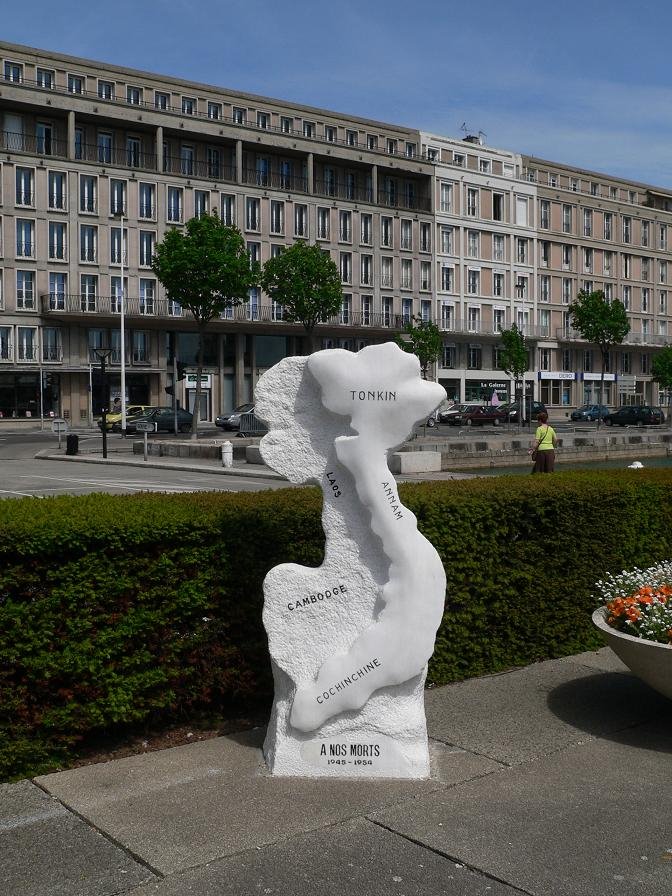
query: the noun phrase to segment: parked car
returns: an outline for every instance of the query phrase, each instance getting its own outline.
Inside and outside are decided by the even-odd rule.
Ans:
[[[107,431],[115,431],[115,425],[120,431],[122,413],[114,411],[106,414],[106,427]],[[149,406],[134,404],[128,404],[126,408],[127,419],[132,416],[143,413],[147,413],[152,410],[154,406]],[[98,418],[97,423],[102,432],[102,418]]]
[[[571,412],[570,417],[571,421],[592,421],[600,419],[604,420],[610,412],[608,406],[593,404],[588,404],[582,406]]]
[[[155,410],[156,406],[143,406],[142,410],[139,410],[132,413],[128,412],[127,411],[126,426],[128,432],[129,423],[139,416],[145,416]],[[121,422],[121,414],[115,415],[115,419],[112,425],[112,432],[119,433],[122,431]],[[119,419],[116,419],[117,415]]]
[[[494,407],[489,405],[475,404],[469,404],[465,405],[461,405],[459,410],[455,413],[446,421],[453,425],[467,425],[465,426],[490,424],[496,426],[506,422],[507,418],[506,414],[502,412],[499,407]]]
[[[452,424],[455,420],[455,416],[460,416],[466,408],[481,406],[475,404],[455,403],[450,407],[443,410],[439,409],[439,422],[443,424]]]
[[[452,407],[452,403],[445,399],[439,406],[426,420],[426,426],[431,428],[436,426],[438,423],[442,422],[441,417],[442,413]]]
[[[155,423],[156,431],[173,432],[175,423],[175,410],[171,407],[155,407],[148,413],[136,416],[131,420],[127,421],[127,432],[132,433],[137,432],[137,423],[143,422]],[[183,433],[191,430],[193,418],[192,413],[178,407],[177,412],[177,419],[178,431]]]
[[[241,415],[254,412],[254,403],[246,403],[239,406],[230,412],[216,417],[215,421],[215,425],[225,430],[236,430],[240,429]]]
[[[608,425],[618,425],[622,426],[631,425],[639,426],[648,425],[659,425],[665,422],[665,416],[660,407],[656,407],[644,405],[626,405],[609,414],[604,418],[604,422]]]
[[[507,413],[509,421],[517,423],[519,411],[519,402],[509,402],[499,406],[499,409]],[[543,403],[536,401],[531,401],[531,420],[537,420],[540,412],[546,412],[546,407]],[[530,402],[525,401],[524,413],[528,414]]]

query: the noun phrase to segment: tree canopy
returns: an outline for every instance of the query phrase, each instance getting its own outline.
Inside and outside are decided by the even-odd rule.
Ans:
[[[429,366],[439,360],[443,351],[443,339],[440,331],[434,322],[424,320],[418,316],[414,316],[404,327],[401,334],[396,336],[395,341],[402,349],[417,356],[419,360],[423,379],[427,379]]]
[[[652,359],[651,370],[652,379],[660,385],[662,389],[668,392],[668,403],[672,407],[672,346],[666,346]]]
[[[529,349],[523,334],[514,322],[511,327],[500,332],[500,337],[504,347],[500,357],[501,367],[508,375],[520,380],[529,368]]]
[[[209,323],[226,309],[240,304],[248,299],[250,289],[257,285],[259,273],[258,268],[252,264],[242,235],[236,228],[223,224],[216,214],[189,219],[184,228],[171,228],[156,247],[151,268],[165,289],[167,298],[177,303],[194,316],[199,336],[198,345],[197,376],[192,437],[196,437],[199,418],[205,332]]]
[[[297,241],[291,246],[280,250],[279,254],[267,260],[261,273],[261,286],[271,299],[283,307],[283,320],[303,325],[312,347],[312,333],[317,323],[324,322],[341,311],[343,298],[342,285],[338,269],[328,253],[317,245],[310,245],[302,241]]]

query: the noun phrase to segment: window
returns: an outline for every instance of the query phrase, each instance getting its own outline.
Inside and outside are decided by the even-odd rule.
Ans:
[[[431,291],[431,263],[426,261],[420,261],[420,291]]]
[[[362,254],[360,257],[360,284],[363,286],[373,286],[373,256],[366,254]]]
[[[82,274],[80,280],[80,296],[81,310],[87,312],[95,312],[96,308],[96,302],[98,290],[98,279],[97,275],[87,274]],[[102,346],[102,342],[98,344]]]
[[[592,236],[593,224],[593,213],[591,209],[583,209],[583,233],[584,237],[588,237]]]
[[[540,229],[550,229],[550,200],[540,200]]]
[[[401,261],[401,272],[400,285],[402,289],[411,290],[413,289],[413,283],[412,260],[404,257]]]
[[[611,302],[613,299],[613,283],[605,283],[603,287],[604,294],[606,302]]]
[[[339,268],[341,280],[344,283],[352,283],[352,255],[348,252],[341,252],[339,255]]]
[[[67,86],[68,92],[75,94],[84,94],[84,81],[83,77],[71,74],[68,74],[67,79]]]
[[[612,268],[613,253],[609,251],[603,251],[603,272],[605,276],[611,276]]]
[[[659,248],[663,250],[667,249],[667,225],[663,224],[659,224]]]
[[[268,158],[262,157],[258,157],[256,160],[256,166],[255,170],[256,174],[256,184],[260,186],[269,186],[270,168],[270,162]]]
[[[155,184],[141,182],[138,187],[139,203],[139,218],[153,220],[155,217]]]
[[[339,241],[348,243],[352,241],[352,212],[345,210],[341,210],[339,213]]]
[[[504,221],[504,194],[498,193],[492,193],[492,216],[494,221]]]
[[[35,222],[31,220],[16,218],[16,258],[31,258],[35,257]]]
[[[16,306],[17,310],[35,310],[35,273],[32,271],[16,270]]]
[[[192,176],[194,173],[195,149],[192,145],[182,145],[180,148],[180,170],[183,175]]]
[[[641,257],[641,280],[647,282],[650,278],[650,260],[646,257]]]
[[[67,236],[66,224],[61,222],[56,222],[50,221],[48,227],[48,254],[50,260],[66,260]]]
[[[209,146],[206,149],[206,153],[207,175],[209,178],[218,179],[221,177],[221,158],[220,149]]]
[[[431,242],[432,224],[425,222],[420,222],[420,252],[431,252]]]
[[[99,132],[97,137],[98,159],[99,162],[105,164],[110,164],[112,160],[112,155],[113,141],[112,134],[107,132]]]
[[[540,266],[546,268],[549,266],[550,261],[551,245],[549,241],[543,240],[539,242],[540,254]]]
[[[236,196],[224,194],[221,197],[221,208],[220,215],[222,223],[228,226],[234,226],[236,219]]]
[[[667,291],[662,289],[659,293],[659,314],[667,314],[668,305],[667,298]]]
[[[126,182],[121,180],[110,179],[110,215],[117,215],[126,214]]]
[[[548,185],[551,187],[557,187],[558,183],[558,181],[557,174],[551,173],[549,173],[548,178]]]
[[[280,116],[280,129],[282,133],[293,133],[293,118],[285,116]]]
[[[441,226],[440,233],[441,243],[441,252],[445,254],[453,254],[453,227]]]
[[[528,280],[527,276],[520,276],[520,275],[516,277],[516,295],[518,299],[525,300],[528,298]]]
[[[246,124],[247,114],[246,109],[239,107],[233,107],[232,112],[232,119],[235,124],[243,125]]]
[[[168,222],[179,223],[183,221],[183,192],[182,188],[169,186],[167,190],[167,218]]]
[[[648,288],[642,288],[641,295],[641,312],[649,312],[651,290]]]
[[[592,274],[593,268],[593,249],[584,247],[583,251],[584,271]]]
[[[622,289],[622,302],[626,310],[630,310],[631,306],[632,288],[631,286],[626,286],[624,285]]]
[[[646,375],[650,373],[650,355],[646,353],[642,353],[640,356],[640,369],[642,374]]]
[[[96,213],[97,209],[97,177],[85,175],[80,175],[80,212]]]
[[[502,272],[493,272],[493,296],[498,297],[503,297],[505,294],[505,274]]]
[[[457,366],[457,346],[453,344],[444,344],[443,348],[442,367],[448,369],[455,369]],[[451,326],[443,327],[441,329],[452,329],[452,323]]]
[[[114,100],[114,84],[111,82],[103,80],[98,80],[98,97],[102,99],[109,100]]]
[[[476,258],[480,256],[480,232],[470,230],[467,234],[467,254],[469,257]]]
[[[308,209],[306,205],[300,204],[295,204],[294,209],[294,235],[298,237],[308,237]]]
[[[189,115],[195,115],[197,106],[195,98],[191,97],[183,96],[181,104],[182,114]]]
[[[604,212],[604,240],[612,240],[613,226],[613,217],[612,213]]]
[[[467,365],[468,369],[482,369],[482,345],[469,344],[467,354]]]
[[[36,85],[44,89],[53,89],[55,85],[55,80],[54,71],[38,67],[36,70]]]
[[[31,168],[17,167],[15,173],[16,190],[15,197],[15,204],[18,206],[34,206],[35,202],[34,187],[34,170]]]
[[[381,216],[381,246],[388,248],[392,248],[393,228],[393,219],[386,216]]]
[[[97,227],[93,225],[80,225],[80,261],[85,262],[97,262]]]
[[[412,316],[412,298],[402,298],[402,324],[407,324],[411,322]]]
[[[31,327],[19,326],[17,329],[17,335],[18,361],[33,361],[37,360],[37,328]]]
[[[400,245],[401,249],[412,249],[412,221],[404,219],[402,218],[400,228]]]
[[[516,240],[516,259],[518,264],[527,264],[528,260],[528,240],[523,238],[517,237]]]
[[[261,243],[254,241],[248,241],[246,245],[247,250],[251,263],[255,264],[260,262],[261,254]]]
[[[458,167],[464,167],[465,163],[465,157],[463,153],[453,152],[453,164]]]
[[[388,296],[383,296],[381,300],[382,316],[382,324],[387,327],[391,326],[393,319],[393,298]]]
[[[570,189],[575,192],[578,192],[580,189],[580,183],[579,179],[572,177],[570,179]]]
[[[453,188],[452,184],[441,183],[440,188],[440,210],[446,212],[452,212],[452,206]]]
[[[256,198],[248,197],[246,199],[246,221],[245,226],[248,231],[260,231],[260,200]]]
[[[368,150],[377,150],[378,146],[378,137],[375,135],[367,134],[366,143]]]
[[[516,216],[515,223],[519,226],[527,226],[528,222],[528,201],[526,197],[517,196],[515,202]]]
[[[80,128],[75,128],[75,159],[79,160],[83,159],[84,151],[84,131]]]
[[[140,105],[142,102],[142,92],[141,88],[132,86],[127,86],[126,97],[128,104],[135,105]]]
[[[134,363],[149,363],[150,359],[150,344],[149,333],[145,331],[134,330],[132,333],[132,359]]]
[[[327,196],[336,196],[336,174],[335,169],[329,166],[325,166],[323,171],[324,181],[324,191]]]
[[[315,123],[308,121],[303,121],[303,136],[307,138],[315,138]]]
[[[573,282],[571,278],[562,278],[562,304],[570,304],[572,300],[573,292]]]
[[[319,207],[317,210],[317,239],[329,240],[330,236],[330,210],[327,208]]]
[[[155,314],[155,303],[156,283],[154,279],[148,278],[140,278],[139,283],[139,309],[141,314]]]
[[[60,272],[49,272],[49,308],[52,310],[63,310],[65,307],[65,298],[67,294],[67,274]]]
[[[340,324],[349,324],[351,321],[351,315],[352,297],[349,295],[344,295],[342,299],[340,318]]]
[[[281,201],[271,200],[270,205],[270,232],[273,234],[280,235],[284,234],[284,202]]]
[[[222,117],[222,104],[217,102],[208,101],[207,106],[207,115],[209,119],[214,120],[220,120]]]
[[[361,213],[360,218],[360,244],[369,246],[372,245],[372,215],[367,213]]]
[[[417,152],[416,143],[406,141],[405,146],[405,156],[408,158],[415,158]]]
[[[622,257],[622,276],[625,278],[630,279],[632,274],[631,256],[623,252]]]
[[[550,302],[550,275],[540,275],[539,280],[539,301],[546,303]]]
[[[373,298],[369,295],[361,296],[362,324],[368,326],[371,324],[373,305]]]
[[[572,247],[569,245],[562,245],[562,266],[564,270],[571,270],[572,266]]]
[[[667,284],[667,274],[668,268],[667,261],[663,260],[659,260],[659,282],[663,284]]]
[[[562,228],[564,233],[572,233],[572,207],[569,205],[563,205],[562,210]]]
[[[503,308],[493,308],[493,332],[500,332],[506,328],[506,310]]]
[[[442,330],[450,330],[454,329],[455,323],[455,309],[454,305],[446,303],[442,303],[441,308],[441,321],[440,325]]]
[[[624,243],[630,243],[632,236],[632,220],[629,216],[624,216],[622,220],[622,239]]]
[[[151,266],[153,256],[155,247],[156,235],[153,231],[139,230],[139,264],[142,268]]]
[[[67,174],[63,172],[49,172],[48,177],[48,199],[49,209],[56,210],[66,210],[67,188]]]
[[[45,362],[58,362],[63,360],[62,346],[61,329],[54,327],[44,327],[42,330],[42,360]]]
[[[209,213],[210,195],[208,191],[196,190],[194,192],[194,213],[195,217],[199,218]]]
[[[480,290],[480,270],[469,269],[467,277],[467,292],[470,294],[479,294]]]
[[[394,286],[393,277],[393,259],[384,255],[381,259],[381,287],[390,287],[390,288]]]
[[[452,292],[454,291],[454,270],[453,266],[441,265],[441,288],[443,291]]]
[[[644,219],[641,223],[641,243],[642,247],[649,247],[649,222]]]
[[[166,93],[162,92],[155,92],[155,99],[154,104],[156,109],[167,111],[170,107],[170,95]]]
[[[468,216],[478,216],[479,210],[479,192],[477,189],[467,188],[467,201],[466,212]]]
[[[51,124],[40,122],[36,123],[36,149],[39,154],[51,155],[53,150],[53,129]]]
[[[23,65],[9,61],[5,61],[4,66],[4,79],[7,81],[17,82],[19,83],[23,81]]]
[[[337,138],[337,129],[332,126],[325,125],[324,130],[324,139],[328,142],[336,142]]]
[[[271,119],[269,113],[257,111],[257,127],[263,129],[270,129],[270,124]]]

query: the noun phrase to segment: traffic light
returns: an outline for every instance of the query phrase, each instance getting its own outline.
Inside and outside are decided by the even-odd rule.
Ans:
[[[173,381],[170,386],[165,386],[165,392],[171,396],[175,395],[175,387],[176,383],[184,379],[185,379],[187,371],[187,364],[175,359],[171,373]]]
[[[186,376],[187,366],[185,363],[178,360],[176,363],[177,381],[183,380]]]

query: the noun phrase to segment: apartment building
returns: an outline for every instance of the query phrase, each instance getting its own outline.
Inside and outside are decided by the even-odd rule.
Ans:
[[[436,321],[444,336],[444,350],[436,376],[450,396],[461,401],[489,400],[495,391],[504,401],[511,395],[512,383],[502,371],[500,357],[502,349],[499,332],[515,323],[533,344],[550,331],[550,319],[538,311],[536,288],[536,186],[521,177],[522,161],[520,155],[485,146],[480,135],[457,140],[421,132],[423,152],[435,163],[435,275],[437,300]]]
[[[152,251],[169,227],[178,227],[191,217],[211,210],[242,230],[252,257],[261,263],[297,238],[321,244],[340,268],[344,294],[340,315],[317,329],[323,346],[357,349],[366,344],[387,340],[414,314],[430,320],[434,310],[433,253],[433,164],[422,156],[419,131],[7,43],[0,43],[0,412],[5,418],[57,413],[79,426],[120,393],[122,351],[128,402],[165,403],[174,358],[187,365],[195,364],[196,334],[190,315],[166,298],[151,270]],[[208,335],[202,418],[206,420],[250,398],[259,375],[282,357],[302,351],[302,328],[282,320],[282,310],[254,289],[246,303],[215,320]],[[109,349],[109,394],[104,394],[96,349]],[[188,378],[177,387],[181,404],[191,406],[196,385]],[[124,347],[121,343],[121,306],[124,310]]]
[[[651,363],[656,351],[669,342],[672,259],[672,192],[523,155],[522,177],[536,188],[537,255],[536,262],[538,320],[551,321],[547,337],[537,341],[535,363],[540,399],[551,407],[568,407],[597,401],[601,371],[601,356],[597,347],[587,345],[572,328],[567,307],[580,290],[602,289],[608,299],[621,299],[628,313],[631,329],[623,344],[610,353],[604,404],[616,405],[630,402],[667,403],[651,376]]]

